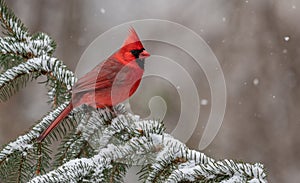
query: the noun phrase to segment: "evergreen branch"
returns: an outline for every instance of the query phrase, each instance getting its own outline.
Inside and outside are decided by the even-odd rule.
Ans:
[[[44,175],[35,177],[35,178],[28,182],[36,183],[40,183],[44,182],[47,183],[51,183],[58,182],[56,183],[65,182],[79,182],[80,179],[85,176],[90,172],[92,171],[93,164],[92,160],[91,160],[87,158],[80,158],[82,159],[78,159],[72,160],[66,163],[62,166]]]
[[[39,76],[39,73],[35,72],[30,72],[32,73],[25,74],[21,74],[12,80],[11,81],[11,82],[6,83],[0,87],[0,100],[2,101],[6,101],[21,88],[25,87],[28,81],[33,79]],[[1,78],[1,74],[0,76]]]
[[[3,73],[0,76],[0,91],[4,91],[0,93],[0,98],[3,100],[7,99],[13,92],[11,91],[15,91],[18,90],[18,87],[15,87],[16,81],[17,78],[24,77],[28,79],[21,80],[23,81],[21,83],[24,87],[24,83],[28,80],[30,74],[37,72],[37,76],[44,71],[48,73],[53,77],[60,81],[60,82],[65,84],[67,90],[70,90],[73,85],[76,81],[76,77],[74,76],[73,72],[69,71],[63,63],[55,58],[52,58],[47,56],[43,56],[39,58],[34,58],[29,60],[25,63],[19,64],[19,65],[7,70]],[[11,83],[11,87],[9,87],[10,85]]]
[[[63,139],[58,149],[58,153],[55,156],[55,160],[53,164],[55,168],[58,167],[63,164],[71,160],[72,159],[74,150],[71,148],[76,147],[74,145],[77,140],[78,143],[78,140],[82,137],[78,134],[70,133]]]
[[[231,160],[221,160],[223,161],[211,162],[204,164],[198,164],[193,161],[191,161],[181,164],[177,169],[172,172],[166,181],[167,183],[185,181],[196,182],[207,181],[216,182],[220,182],[221,180],[230,182],[229,180],[236,179],[241,180],[237,182],[257,181],[258,182],[266,182],[266,176],[263,170],[263,166],[260,164],[256,164],[252,165],[247,163],[236,163]]]
[[[27,133],[17,138],[15,141],[11,142],[3,148],[0,152],[0,165],[10,156],[16,152],[26,152],[29,150],[33,148],[33,143],[34,141],[46,127],[48,127],[53,120],[62,112],[67,105],[67,103],[65,103],[60,106],[56,109],[51,112],[47,115],[36,125]]]
[[[152,140],[156,142],[159,138],[162,143],[164,148],[158,155],[155,161],[151,166],[149,173],[145,182],[156,182],[158,178],[158,180],[163,180],[166,178],[165,182],[182,182],[180,181],[199,182],[208,181],[215,182],[219,182],[222,180],[231,179],[239,177],[240,182],[244,182],[253,181],[257,180],[261,182],[266,182],[266,175],[263,168],[263,165],[257,163],[253,165],[246,163],[237,163],[231,160],[216,161],[206,156],[202,153],[189,149],[182,143],[170,136],[165,133],[164,138],[155,134]]]
[[[34,152],[29,154],[28,159],[30,157],[32,166],[30,172],[32,176],[31,178],[38,175],[46,173],[47,169],[48,171],[50,167],[50,161],[52,160],[51,153],[52,155],[52,151],[48,146],[50,145],[45,142],[43,143],[35,143],[34,146]],[[27,181],[29,180],[31,179],[27,179]]]
[[[19,170],[22,154],[23,153],[16,153],[11,156],[11,159],[9,159],[2,164],[0,170],[1,176],[0,181],[1,179],[5,180],[6,183],[13,183],[17,181],[17,178],[19,173],[18,169]]]
[[[113,119],[111,125],[103,130],[101,133],[102,134],[98,146],[100,149],[104,147],[112,141],[115,140],[114,143],[115,145],[117,142],[118,138],[116,138],[118,133],[123,132],[122,134],[124,134],[125,131],[133,131],[132,129],[128,129],[131,127],[127,124],[126,124],[129,120],[124,116],[122,115],[117,118]],[[127,141],[129,137],[125,135],[123,135],[121,142]]]
[[[127,169],[129,168],[129,166],[125,164],[119,163],[112,163],[112,167],[109,172],[108,170],[107,177],[107,179],[105,180],[109,180],[109,183],[120,183],[118,182],[122,183],[123,182],[123,178],[125,177]]]
[[[4,1],[5,0],[0,0],[0,19],[2,27],[7,31],[5,33],[10,36],[14,37],[20,41],[23,41],[28,39],[28,33],[27,29],[24,25],[19,18],[16,17],[11,9],[9,9]]]
[[[114,136],[117,140],[109,142],[105,147],[98,150],[98,154],[90,158],[73,159],[54,170],[44,175],[32,179],[31,182],[59,182],[87,180],[97,182],[113,180],[111,176],[117,175],[115,180],[119,182],[118,176],[126,171],[126,168],[118,175],[113,163],[121,163],[130,166],[137,162],[144,163],[145,166],[142,171],[145,182],[179,182],[183,181],[194,182],[217,182],[233,180],[243,180],[240,182],[254,181],[267,182],[265,173],[261,164],[237,163],[231,160],[216,161],[199,152],[187,148],[186,145],[175,139],[161,130],[163,128],[160,122],[149,120],[141,120],[136,116],[129,114],[116,116],[111,125],[101,130],[104,131],[110,131],[110,139]],[[123,143],[119,142],[118,133],[127,134],[128,140],[124,139]],[[136,161],[141,159],[145,161]]]
[[[33,35],[32,36],[30,42],[28,42],[29,46],[31,46],[34,51],[33,53],[36,53],[35,57],[36,56],[37,56],[45,54],[49,56],[51,56],[55,50],[56,46],[56,44],[52,38],[46,34],[41,32],[42,33],[37,33]]]
[[[13,54],[1,54],[0,52],[0,73],[2,73],[1,70],[2,68],[4,72],[5,71],[11,68],[20,64],[25,60],[22,56]]]
[[[19,183],[20,183],[22,179],[21,180],[22,174],[22,169],[24,168],[23,165],[25,161],[25,158],[22,154],[21,156],[19,166],[17,172],[17,178],[16,182]]]
[[[36,156],[38,155],[33,152],[36,150],[36,144],[34,144],[32,149],[27,150],[29,151],[24,151],[22,152],[18,151],[10,155],[5,161],[1,163],[0,174],[0,179],[6,180],[0,182],[13,182],[11,183],[20,182],[26,182],[34,177],[35,164],[35,160],[41,156]],[[46,172],[43,168],[48,166],[44,163],[50,160],[48,155],[47,157],[47,152],[45,152],[43,158],[43,159],[48,158],[48,160],[44,160],[42,164],[43,164],[42,172]]]
[[[74,116],[69,121],[75,121],[74,123],[78,124],[77,128],[70,132],[62,141],[58,149],[58,153],[55,156],[54,166],[56,167],[61,165],[66,162],[72,159],[83,157],[90,157],[94,152],[91,146],[99,146],[91,142],[93,138],[97,139],[98,135],[97,131],[101,131],[98,129],[103,129],[107,127],[109,123],[113,118],[112,112],[106,109],[97,109],[91,108],[88,110],[88,106],[83,105],[83,106],[74,110]]]
[[[103,173],[106,170],[111,168],[111,163],[114,161],[125,158],[127,155],[132,154],[140,148],[139,144],[147,143],[147,139],[143,138],[137,139],[139,138],[133,138],[128,142],[124,145],[120,146],[116,146],[111,144],[106,148],[102,149],[99,153],[91,158],[83,158],[71,160],[60,167],[44,175],[36,177],[28,182],[34,183],[53,182],[77,182],[82,179],[86,176],[90,175],[92,176],[91,181],[98,182],[105,181]]]
[[[40,175],[42,167],[42,143],[38,143],[40,144],[37,144],[37,152],[36,150],[38,157],[36,166],[36,170],[35,171],[36,175]]]
[[[102,109],[96,110],[87,106],[83,105],[83,110],[85,115],[81,116],[81,118],[82,118],[78,124],[77,128],[77,132],[80,132],[82,136],[86,141],[91,140],[95,135],[99,135],[96,133],[101,131],[110,124],[114,116],[113,115],[111,111],[107,109]]]
[[[23,56],[25,58],[29,59],[34,57],[38,57],[44,55],[50,55],[55,49],[55,44],[54,44],[52,39],[47,35],[43,33],[39,33],[39,35],[32,38],[31,37],[25,42],[19,42],[15,40],[17,39],[10,37],[0,38],[0,49],[2,54],[14,54]]]
[[[52,58],[47,56],[43,56],[43,57],[35,59],[33,59],[33,63],[39,64],[39,67],[43,70],[50,73],[50,75],[54,77],[54,78],[62,83],[64,83],[67,89],[67,90],[71,90],[72,87],[77,80],[77,79],[72,71],[68,70],[66,66],[59,60],[55,58]]]

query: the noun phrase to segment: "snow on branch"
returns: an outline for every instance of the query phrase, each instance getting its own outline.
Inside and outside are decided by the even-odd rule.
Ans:
[[[66,66],[59,60],[58,59],[47,56],[43,56],[38,58],[33,58],[24,63],[19,64],[19,65],[7,70],[3,73],[0,76],[0,91],[4,89],[5,91],[6,87],[6,85],[9,84],[19,77],[23,75],[28,75],[34,72],[39,72],[43,71],[49,73],[55,78],[59,81],[65,84],[68,90],[73,86],[77,79],[72,71],[68,70]],[[6,98],[6,93],[10,93],[11,89],[7,89],[9,91],[1,92],[0,98],[2,98],[2,100]]]
[[[56,183],[63,182],[78,182],[78,180],[82,180],[85,176],[90,175],[93,177],[88,181],[93,182],[101,182],[106,180],[103,177],[103,171],[111,167],[112,161],[117,161],[118,159],[122,159],[129,155],[134,153],[140,149],[140,144],[147,143],[147,139],[143,138],[134,138],[132,139],[124,145],[121,146],[109,145],[105,148],[101,150],[98,154],[91,158],[85,158],[75,159],[68,162],[56,169],[44,175],[35,177],[35,178],[28,182],[31,183],[39,183],[58,182]]]
[[[34,140],[35,140],[46,127],[50,125],[50,124],[61,112],[66,107],[68,103],[65,103],[60,106],[56,109],[49,113],[49,114],[42,118],[42,120],[36,125],[27,133],[25,135],[19,136],[16,140],[11,142],[2,149],[0,153],[0,164],[7,158],[12,154],[17,151],[24,153],[28,151],[29,149],[33,147]]]
[[[68,68],[64,65],[62,61],[61,61],[56,58],[45,56],[43,56],[43,57],[35,59],[32,60],[33,65],[36,64],[43,70],[50,73],[54,77],[61,82],[65,84],[68,90],[70,90],[77,80],[77,79],[72,71],[68,70]]]
[[[27,29],[24,25],[20,20],[20,19],[15,16],[13,12],[9,9],[4,1],[5,0],[0,0],[0,20],[2,25],[6,30],[6,34],[10,35],[10,36],[14,37],[20,41],[28,40],[28,33]]]
[[[95,140],[104,141],[99,147],[98,154],[90,158],[73,159],[54,170],[44,175],[36,177],[29,182],[33,183],[38,182],[57,182],[76,181],[81,180],[87,176],[91,177],[90,181],[100,182],[105,180],[103,177],[103,172],[108,169],[112,168],[112,162],[117,162],[124,163],[128,165],[136,165],[137,162],[149,167],[146,173],[145,182],[154,182],[158,180],[168,182],[193,181],[214,181],[233,182],[238,180],[240,182],[267,182],[265,173],[262,164],[237,163],[231,160],[225,160],[217,161],[200,152],[194,150],[190,150],[186,145],[161,130],[163,125],[160,122],[151,120],[142,120],[137,116],[129,113],[125,115],[120,115],[113,119],[112,126],[109,126],[105,129],[101,129],[103,136]],[[123,143],[119,143],[118,136],[122,130],[122,134]]]
[[[194,181],[199,177],[207,177],[208,180],[213,180],[222,178],[224,183],[230,180],[240,180],[236,182],[246,182],[250,181],[257,182],[266,182],[266,175],[264,172],[262,164],[257,163],[253,165],[246,163],[236,163],[232,160],[226,160],[219,161],[214,161],[204,164],[197,164],[192,160],[179,166],[178,169],[174,170],[168,178],[166,182],[170,183],[176,181],[177,182],[185,180]]]
[[[22,55],[28,58],[29,57],[30,58],[40,56],[46,54],[46,55],[53,52],[54,51],[53,40],[47,35],[43,33],[38,33],[40,34],[39,36],[35,38],[31,38],[31,37],[26,41],[19,42],[13,37],[8,37],[0,38],[0,51],[2,54],[6,54],[10,53],[20,55]]]

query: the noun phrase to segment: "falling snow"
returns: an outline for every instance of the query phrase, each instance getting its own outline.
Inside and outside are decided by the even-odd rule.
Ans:
[[[208,100],[206,99],[202,99],[201,101],[201,105],[203,105],[204,106],[208,104]]]
[[[287,53],[287,49],[285,49],[282,51],[285,55]]]
[[[256,85],[258,85],[260,81],[258,80],[260,79],[256,78],[253,80],[253,84]]]
[[[290,36],[285,36],[284,39],[286,42],[290,40]]]
[[[105,14],[106,10],[103,8],[101,8],[100,11],[102,14]]]

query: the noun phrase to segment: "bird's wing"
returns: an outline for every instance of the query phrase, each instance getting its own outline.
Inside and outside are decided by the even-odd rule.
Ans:
[[[96,89],[99,90],[111,87],[115,77],[121,69],[123,66],[123,64],[112,58],[110,58],[107,60],[99,64],[92,70],[86,74],[81,78],[80,78],[74,86],[72,90],[73,94],[84,92],[93,91]]]

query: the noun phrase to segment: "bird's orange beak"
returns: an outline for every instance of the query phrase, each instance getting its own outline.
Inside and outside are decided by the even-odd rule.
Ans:
[[[150,54],[145,50],[144,50],[140,53],[139,58],[145,58],[150,56]]]

